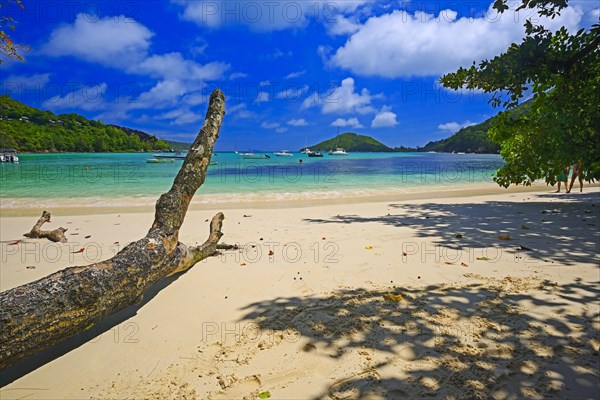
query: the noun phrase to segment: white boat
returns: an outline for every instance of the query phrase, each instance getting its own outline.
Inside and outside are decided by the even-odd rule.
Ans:
[[[311,151],[310,149],[306,149],[306,153],[308,157],[323,157],[323,154],[321,152],[317,151]]]
[[[239,153],[240,156],[245,159],[269,159],[270,157],[269,155],[265,154],[258,154],[251,152],[247,152],[249,153]]]
[[[146,159],[146,162],[149,163],[174,163],[175,161],[174,159],[156,158],[149,158],[151,159]]]
[[[335,149],[337,150],[333,150],[329,152],[329,155],[333,155],[337,156],[344,155],[348,155],[348,154],[343,148],[339,148],[339,147]]]
[[[153,154],[153,157],[157,159],[185,159],[187,156],[187,154],[183,154],[179,152],[178,152],[174,154]]]
[[[11,148],[4,148],[0,149],[0,162],[13,163],[17,163],[19,162],[19,158],[16,154],[16,150]]]
[[[11,163],[18,163],[19,161],[19,157],[13,154],[3,154],[5,155],[0,155],[0,162]]]
[[[289,153],[289,150],[283,150],[279,152],[275,152],[274,155],[280,157],[293,157],[293,154]]]

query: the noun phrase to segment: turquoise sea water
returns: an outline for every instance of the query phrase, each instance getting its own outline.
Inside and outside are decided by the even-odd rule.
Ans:
[[[293,157],[277,157],[272,154],[270,159],[247,160],[234,153],[218,153],[212,159],[219,164],[209,167],[206,183],[200,188],[194,201],[208,202],[248,200],[331,198],[346,196],[360,196],[409,191],[417,189],[457,188],[479,183],[492,182],[492,175],[503,162],[498,155],[416,153],[351,153],[347,156],[325,156],[321,158],[310,158],[295,152]],[[160,194],[168,190],[183,161],[161,164],[150,164],[145,161],[153,155],[146,153],[78,153],[74,154],[22,154],[19,164],[0,164],[0,199],[2,207],[31,207],[41,199],[71,205],[97,205],[152,204]]]

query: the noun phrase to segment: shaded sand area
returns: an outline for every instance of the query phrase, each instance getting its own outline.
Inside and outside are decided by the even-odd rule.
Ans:
[[[422,199],[280,207],[227,209],[222,242],[242,246],[204,261],[186,273],[169,278],[147,292],[142,301],[59,346],[2,374],[1,399],[163,399],[255,399],[267,390],[273,399],[487,398],[504,399],[597,399],[599,391],[600,267],[600,191],[593,186],[582,193],[562,194],[508,190],[501,194]],[[35,223],[34,216],[2,217],[0,231],[2,258],[0,289],[5,290],[36,279],[70,265],[81,265],[112,256],[119,248],[145,234],[153,218],[149,212],[76,215],[55,211],[51,227],[69,227],[67,245],[31,240],[10,244]],[[188,244],[204,241],[214,210],[190,210],[179,239]]]

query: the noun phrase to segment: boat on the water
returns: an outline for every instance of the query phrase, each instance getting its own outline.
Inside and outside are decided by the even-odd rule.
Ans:
[[[17,163],[19,162],[19,158],[16,154],[16,150],[14,149],[0,149],[0,162],[7,163]]]
[[[239,153],[240,156],[245,159],[268,159],[271,157],[267,154],[259,154],[251,152],[247,152],[249,153]]]
[[[151,158],[146,160],[147,163],[157,164],[172,163],[173,163],[177,160],[174,158]],[[210,166],[218,165],[218,161],[212,161],[209,163],[209,167]]]
[[[183,154],[180,152],[178,152],[174,154],[153,154],[153,157],[157,159],[185,159],[187,156],[187,154]]]
[[[169,158],[149,158],[151,159],[146,159],[146,162],[149,163],[153,163],[157,164],[162,163],[174,163],[175,161],[175,159]]]
[[[306,149],[306,153],[308,157],[323,157],[323,154],[321,152],[317,151],[311,151],[310,149]]]
[[[339,147],[335,149],[337,150],[331,150],[329,153],[329,155],[333,155],[337,156],[344,155],[348,155],[348,153],[342,148]]]
[[[275,152],[274,155],[278,157],[293,157],[293,154],[289,153],[289,150],[283,150],[279,152]]]

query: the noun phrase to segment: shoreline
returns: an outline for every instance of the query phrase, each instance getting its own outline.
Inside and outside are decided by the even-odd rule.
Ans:
[[[269,197],[264,197],[260,199],[250,198],[244,198],[245,194],[236,194],[239,198],[234,199],[230,197],[220,202],[216,199],[221,195],[215,194],[204,195],[199,189],[190,205],[189,210],[206,210],[221,209],[228,210],[241,208],[260,209],[277,209],[311,207],[322,205],[340,205],[372,203],[390,201],[421,200],[443,198],[454,198],[536,192],[543,191],[550,193],[554,191],[552,187],[540,182],[529,186],[512,186],[505,189],[494,183],[471,183],[459,188],[455,185],[443,187],[411,187],[396,191],[380,190],[381,194],[353,195],[342,195],[334,198],[330,192],[315,192],[317,197],[313,198],[300,198],[297,194],[284,193],[291,196],[285,199]],[[0,217],[36,216],[46,209],[56,215],[75,215],[153,212],[155,203],[159,196],[155,198],[145,197],[140,199],[144,204],[130,204],[137,200],[129,197],[114,199],[92,199],[88,198],[39,200],[46,204],[30,207],[20,207],[6,206],[4,203],[23,200],[11,198],[0,199]],[[107,202],[108,204],[99,206],[95,205],[65,204],[66,201],[76,203],[91,201]],[[600,188],[600,183],[586,184],[583,188]],[[277,196],[281,193],[263,194],[263,196]],[[124,201],[124,203],[113,205],[110,201]],[[571,195],[577,194],[575,184]],[[223,194],[224,197],[232,194]],[[33,202],[34,198],[27,201]]]

